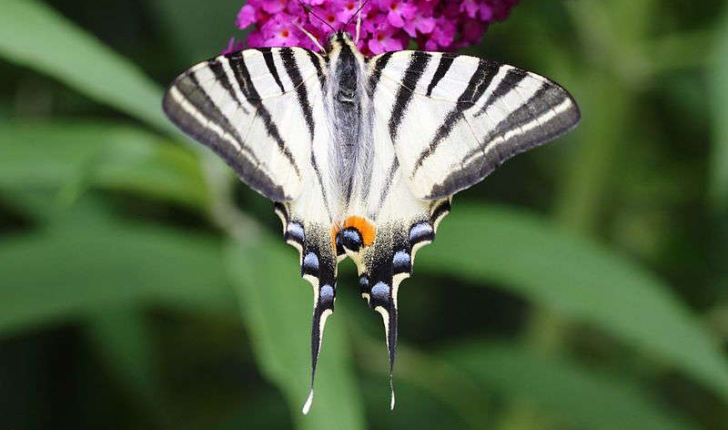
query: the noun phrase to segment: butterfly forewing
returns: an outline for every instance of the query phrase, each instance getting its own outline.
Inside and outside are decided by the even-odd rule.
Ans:
[[[573,128],[579,122],[579,112],[576,104],[568,93],[558,85],[538,75],[507,65],[463,55],[405,51],[374,57],[373,64],[377,64],[377,59],[386,55],[389,59],[375,71],[382,76],[375,98],[386,102],[390,107],[388,111],[378,113],[379,121],[388,121],[391,136],[398,158],[407,177],[413,193],[420,199],[431,200],[450,196],[479,182],[500,164],[512,156],[553,139]]]
[[[219,154],[249,186],[274,201],[291,201],[301,193],[314,147],[309,119],[323,116],[322,89],[320,85],[306,85],[310,82],[318,82],[322,74],[320,56],[298,48],[247,50],[221,56],[196,65],[176,79],[165,95],[163,106],[169,118],[184,131]],[[305,89],[307,104],[301,103],[300,88]],[[286,68],[283,61],[288,61],[292,66]]]

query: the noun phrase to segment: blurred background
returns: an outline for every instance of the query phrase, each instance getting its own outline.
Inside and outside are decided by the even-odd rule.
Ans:
[[[316,399],[309,417],[299,413],[309,389],[311,286],[299,278],[296,251],[283,244],[272,204],[235,180],[225,165],[175,131],[159,109],[163,88],[182,70],[221,51],[231,37],[243,38],[233,23],[243,0],[2,0],[0,10],[0,429],[154,429],[327,428],[331,429],[456,428],[511,430],[592,429],[728,429],[728,10],[724,1],[677,2],[616,0],[522,0],[505,22],[493,25],[480,45],[468,51],[545,74],[569,88],[582,107],[582,125],[567,137],[511,160],[479,185],[456,196],[452,213],[441,225],[436,243],[420,251],[414,274],[400,289],[400,347],[395,373],[397,408],[389,412],[388,365],[381,320],[360,298],[352,263],[341,264],[337,312],[329,321],[319,367]]]

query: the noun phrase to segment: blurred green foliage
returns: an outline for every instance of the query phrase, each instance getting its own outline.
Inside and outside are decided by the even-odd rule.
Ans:
[[[387,365],[381,323],[358,299],[351,264],[343,264],[338,310],[329,324],[320,362],[316,401],[309,417],[299,414],[308,389],[311,292],[299,277],[295,251],[283,245],[269,203],[237,182],[219,161],[174,130],[159,109],[163,86],[190,64],[216,54],[236,32],[232,23],[242,1],[218,0],[203,4],[191,0],[79,1],[2,0],[0,4],[0,281],[0,427],[16,429],[67,428],[235,429],[240,428],[491,428],[500,430],[603,429],[728,429],[728,84],[728,9],[720,0],[686,3],[581,0],[570,2],[523,0],[506,22],[492,27],[481,45],[469,50],[545,74],[571,90],[582,107],[583,122],[577,131],[558,142],[513,160],[474,189],[458,195],[435,243],[419,254],[415,274],[401,290],[401,347],[396,370],[397,410],[388,412]]]

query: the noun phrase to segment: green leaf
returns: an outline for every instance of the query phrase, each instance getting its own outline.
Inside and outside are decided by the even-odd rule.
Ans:
[[[593,324],[640,349],[670,363],[728,400],[728,367],[717,343],[683,304],[658,279],[628,260],[593,243],[551,226],[544,220],[520,211],[495,207],[455,206],[453,213],[441,225],[435,244],[418,255],[417,270],[439,272],[474,280],[491,281],[565,316]]]
[[[236,28],[235,19],[244,2],[237,0],[217,0],[214,7],[206,8],[204,14],[200,14],[200,3],[196,0],[149,0],[149,7],[156,13],[157,19],[165,30],[164,33],[171,44],[184,62],[183,67],[209,58],[220,53],[232,37],[240,41],[240,36],[244,33]]]
[[[309,285],[299,277],[295,252],[267,236],[254,246],[244,247],[230,242],[225,259],[231,278],[238,288],[242,315],[252,338],[259,366],[268,379],[278,386],[287,398],[293,418],[300,429],[356,429],[365,428],[362,406],[352,368],[349,347],[346,341],[345,327],[334,315],[329,318],[317,371],[315,400],[308,416],[302,415],[301,409],[307,396],[310,382],[310,337],[312,304],[313,296]]]
[[[408,413],[420,414],[421,407],[410,407],[417,402],[401,392],[400,385],[406,383],[428,394],[456,415],[464,423],[466,428],[479,429],[490,424],[494,410],[487,395],[480,386],[474,383],[470,376],[449,362],[429,353],[419,351],[400,341],[397,348],[397,363],[395,371],[395,389],[405,417]],[[389,366],[383,365],[382,354],[383,345],[380,338],[375,338],[358,328],[360,324],[354,324],[350,330],[356,349],[356,359],[360,367],[368,372],[382,376],[377,382],[381,393],[381,382],[389,376]],[[400,408],[391,419],[401,419]],[[346,300],[343,296],[339,301]]]
[[[443,357],[447,363],[472,377],[471,381],[480,385],[483,389],[505,394],[535,406],[560,422],[570,423],[577,427],[595,430],[672,430],[697,428],[668,412],[651,398],[650,394],[633,383],[613,375],[594,372],[568,361],[540,356],[526,349],[502,345],[491,345],[466,344],[444,351]]]
[[[178,135],[175,129],[165,118],[161,109],[162,92],[158,85],[148,78],[132,63],[104,45],[92,35],[81,29],[44,3],[33,0],[2,1],[2,12],[0,16],[0,57],[16,64],[30,68],[53,77],[91,98],[128,114],[162,131]]]
[[[728,212],[728,14],[725,14],[716,32],[717,40],[713,57],[709,93],[713,95],[712,99],[714,136],[713,141],[713,152],[710,158],[712,171],[710,189],[710,195],[715,207],[722,212]]]
[[[81,216],[68,216],[74,223],[17,237],[5,237],[0,244],[0,270],[2,274],[0,332],[4,334],[66,319],[77,319],[91,314],[104,307],[119,306],[144,306],[157,303],[173,306],[215,309],[230,312],[235,310],[232,292],[224,272],[219,240],[162,228],[96,220]]]
[[[206,208],[208,197],[199,160],[188,150],[137,128],[109,123],[97,122],[54,122],[37,124],[0,124],[0,187],[7,189],[43,188],[63,191],[72,198],[86,186],[94,186],[142,193],[157,198],[161,198],[198,208]]]
[[[116,383],[124,389],[129,399],[138,399],[137,403],[151,419],[161,427],[169,422],[165,421],[165,396],[157,367],[157,359],[152,337],[143,311],[138,308],[112,305],[91,313],[86,319],[84,326],[87,337],[108,369],[116,378]]]

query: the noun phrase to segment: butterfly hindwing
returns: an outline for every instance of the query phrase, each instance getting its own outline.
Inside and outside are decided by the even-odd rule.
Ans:
[[[423,246],[433,241],[440,220],[450,211],[450,200],[422,201],[414,198],[401,174],[397,173],[390,187],[380,212],[368,219],[352,216],[345,219],[342,234],[342,245],[357,266],[361,296],[366,300],[369,307],[380,314],[384,324],[390,367],[391,408],[394,408],[394,392],[392,378],[397,344],[398,322],[398,293],[401,282],[411,275],[417,251]]]
[[[578,122],[578,109],[566,91],[545,78],[513,67],[462,55],[407,51],[386,53],[369,59],[367,89],[372,105],[372,152],[361,160],[368,170],[355,180],[342,235],[344,248],[357,265],[362,295],[371,307],[383,316],[390,359],[390,378],[396,350],[398,305],[397,298],[400,283],[411,274],[417,249],[434,240],[438,224],[449,211],[452,195],[480,181],[498,165],[512,156],[563,134]],[[347,220],[361,216],[366,214],[366,222],[358,222],[353,232],[346,228]],[[365,243],[363,230],[375,231],[371,244]]]
[[[380,115],[382,121],[386,121],[391,139],[414,195],[421,199],[432,200],[450,196],[480,181],[508,158],[560,136],[575,126],[579,120],[579,112],[576,104],[568,93],[557,84],[536,74],[496,62],[463,55],[414,51],[400,51],[374,57],[371,62],[377,74],[381,75],[375,96],[378,105],[390,107]]]
[[[311,383],[309,399],[303,409],[307,412],[313,398],[313,386],[319,353],[320,353],[326,320],[333,313],[337,283],[337,266],[339,254],[344,252],[339,246],[337,253],[336,237],[331,234],[331,223],[310,222],[300,215],[296,215],[294,203],[275,203],[274,209],[282,222],[284,240],[299,251],[301,276],[311,284],[313,288],[314,301],[311,334]]]

